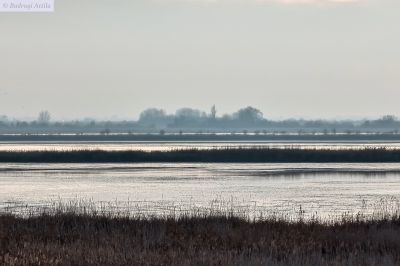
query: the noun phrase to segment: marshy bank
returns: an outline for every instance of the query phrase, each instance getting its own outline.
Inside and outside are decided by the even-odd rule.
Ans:
[[[223,214],[193,215],[174,217],[133,217],[115,216],[93,212],[67,210],[23,217],[7,214],[0,215],[0,264],[5,265],[400,265],[400,215],[385,216],[380,219],[367,219],[360,216],[345,216],[341,221],[323,222],[316,220],[305,221],[301,219],[290,221],[274,217],[256,220],[233,216],[228,213]]]
[[[320,163],[385,163],[400,162],[400,150],[396,149],[384,148],[343,149],[311,148],[313,149],[290,148],[259,148],[255,147],[247,148],[242,148],[197,149],[189,149],[165,151],[142,151],[138,150],[118,151],[91,150],[39,151],[0,151],[0,163],[145,163],[149,162],[182,163],[200,162],[207,163],[307,163],[307,162]]]

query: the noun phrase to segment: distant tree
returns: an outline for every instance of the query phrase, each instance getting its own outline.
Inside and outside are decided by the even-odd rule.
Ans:
[[[198,110],[190,108],[181,108],[176,111],[176,116],[177,118],[188,119],[198,119],[201,117],[202,113],[200,110]]]
[[[185,127],[183,128],[192,127],[200,127],[201,121],[203,121],[207,120],[207,115],[199,110],[190,108],[181,108],[176,111],[174,119],[174,127]]]
[[[234,117],[241,122],[245,124],[253,124],[259,121],[263,120],[263,113],[259,110],[253,107],[250,106],[239,110],[238,112],[234,114]]]
[[[18,121],[16,124],[17,127],[28,127],[29,125],[29,123],[25,121]]]
[[[38,116],[37,122],[41,125],[45,125],[49,124],[50,120],[51,120],[51,116],[49,112],[47,111],[41,111]]]
[[[0,115],[0,122],[8,122],[8,117],[4,115]]]
[[[400,126],[400,123],[396,117],[392,115],[386,115],[381,118],[377,120],[371,120],[373,121],[367,120],[361,125],[361,126],[365,128],[377,128],[375,129],[384,128],[388,128],[386,129],[392,128],[396,128]]]
[[[393,115],[386,115],[382,117],[381,120],[387,122],[393,122],[397,120],[397,118]]]
[[[140,115],[138,123],[140,124],[147,127],[165,127],[170,122],[169,119],[168,115],[166,114],[165,110],[153,108],[151,108],[144,110]]]
[[[382,127],[396,127],[398,123],[398,121],[396,117],[392,115],[386,115],[377,121],[377,124]]]
[[[216,107],[214,104],[211,108],[211,119],[214,120],[216,119],[217,112]]]
[[[140,113],[139,122],[157,122],[157,121],[166,117],[166,113],[164,110],[160,109],[152,108],[149,108]]]

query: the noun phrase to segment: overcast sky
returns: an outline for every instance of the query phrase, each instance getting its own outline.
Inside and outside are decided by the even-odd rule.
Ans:
[[[262,110],[267,118],[305,117],[312,118],[374,117],[386,114],[400,115],[400,0],[362,0],[356,1],[330,0],[143,0],[56,0],[56,12],[51,14],[0,14],[0,113],[13,117],[35,117],[40,110],[48,109],[56,119],[85,117],[104,118],[135,118],[146,107],[159,107],[171,112],[178,108],[187,106],[207,110],[215,103],[220,114],[234,111],[243,106],[252,105]]]

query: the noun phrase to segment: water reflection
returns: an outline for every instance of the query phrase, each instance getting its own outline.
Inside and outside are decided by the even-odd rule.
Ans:
[[[211,149],[234,148],[276,148],[285,149],[289,148],[312,149],[331,149],[336,150],[374,148],[400,149],[400,143],[355,143],[319,142],[289,143],[291,142],[59,142],[55,143],[51,142],[45,142],[41,143],[35,142],[20,142],[16,143],[8,142],[0,142],[0,151],[65,151],[88,150],[121,151],[131,150],[154,151],[166,151],[192,149]]]
[[[208,208],[213,201],[217,200],[220,204],[229,203],[236,208],[250,208],[254,211],[281,213],[295,213],[301,206],[308,214],[317,213],[323,216],[347,212],[354,213],[360,211],[370,214],[378,209],[376,203],[383,198],[397,199],[400,195],[400,164],[230,164],[163,164],[156,163],[152,164],[0,164],[0,209],[14,204],[42,206],[55,201],[66,201],[83,198],[98,202],[119,202],[121,206],[130,205],[144,212],[161,213],[161,210],[200,208]]]

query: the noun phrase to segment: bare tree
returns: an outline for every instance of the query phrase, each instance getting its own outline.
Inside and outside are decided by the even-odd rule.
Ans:
[[[51,114],[47,110],[45,111],[41,111],[38,116],[38,120],[37,118],[38,123],[42,125],[46,125],[50,122],[51,118]]]

